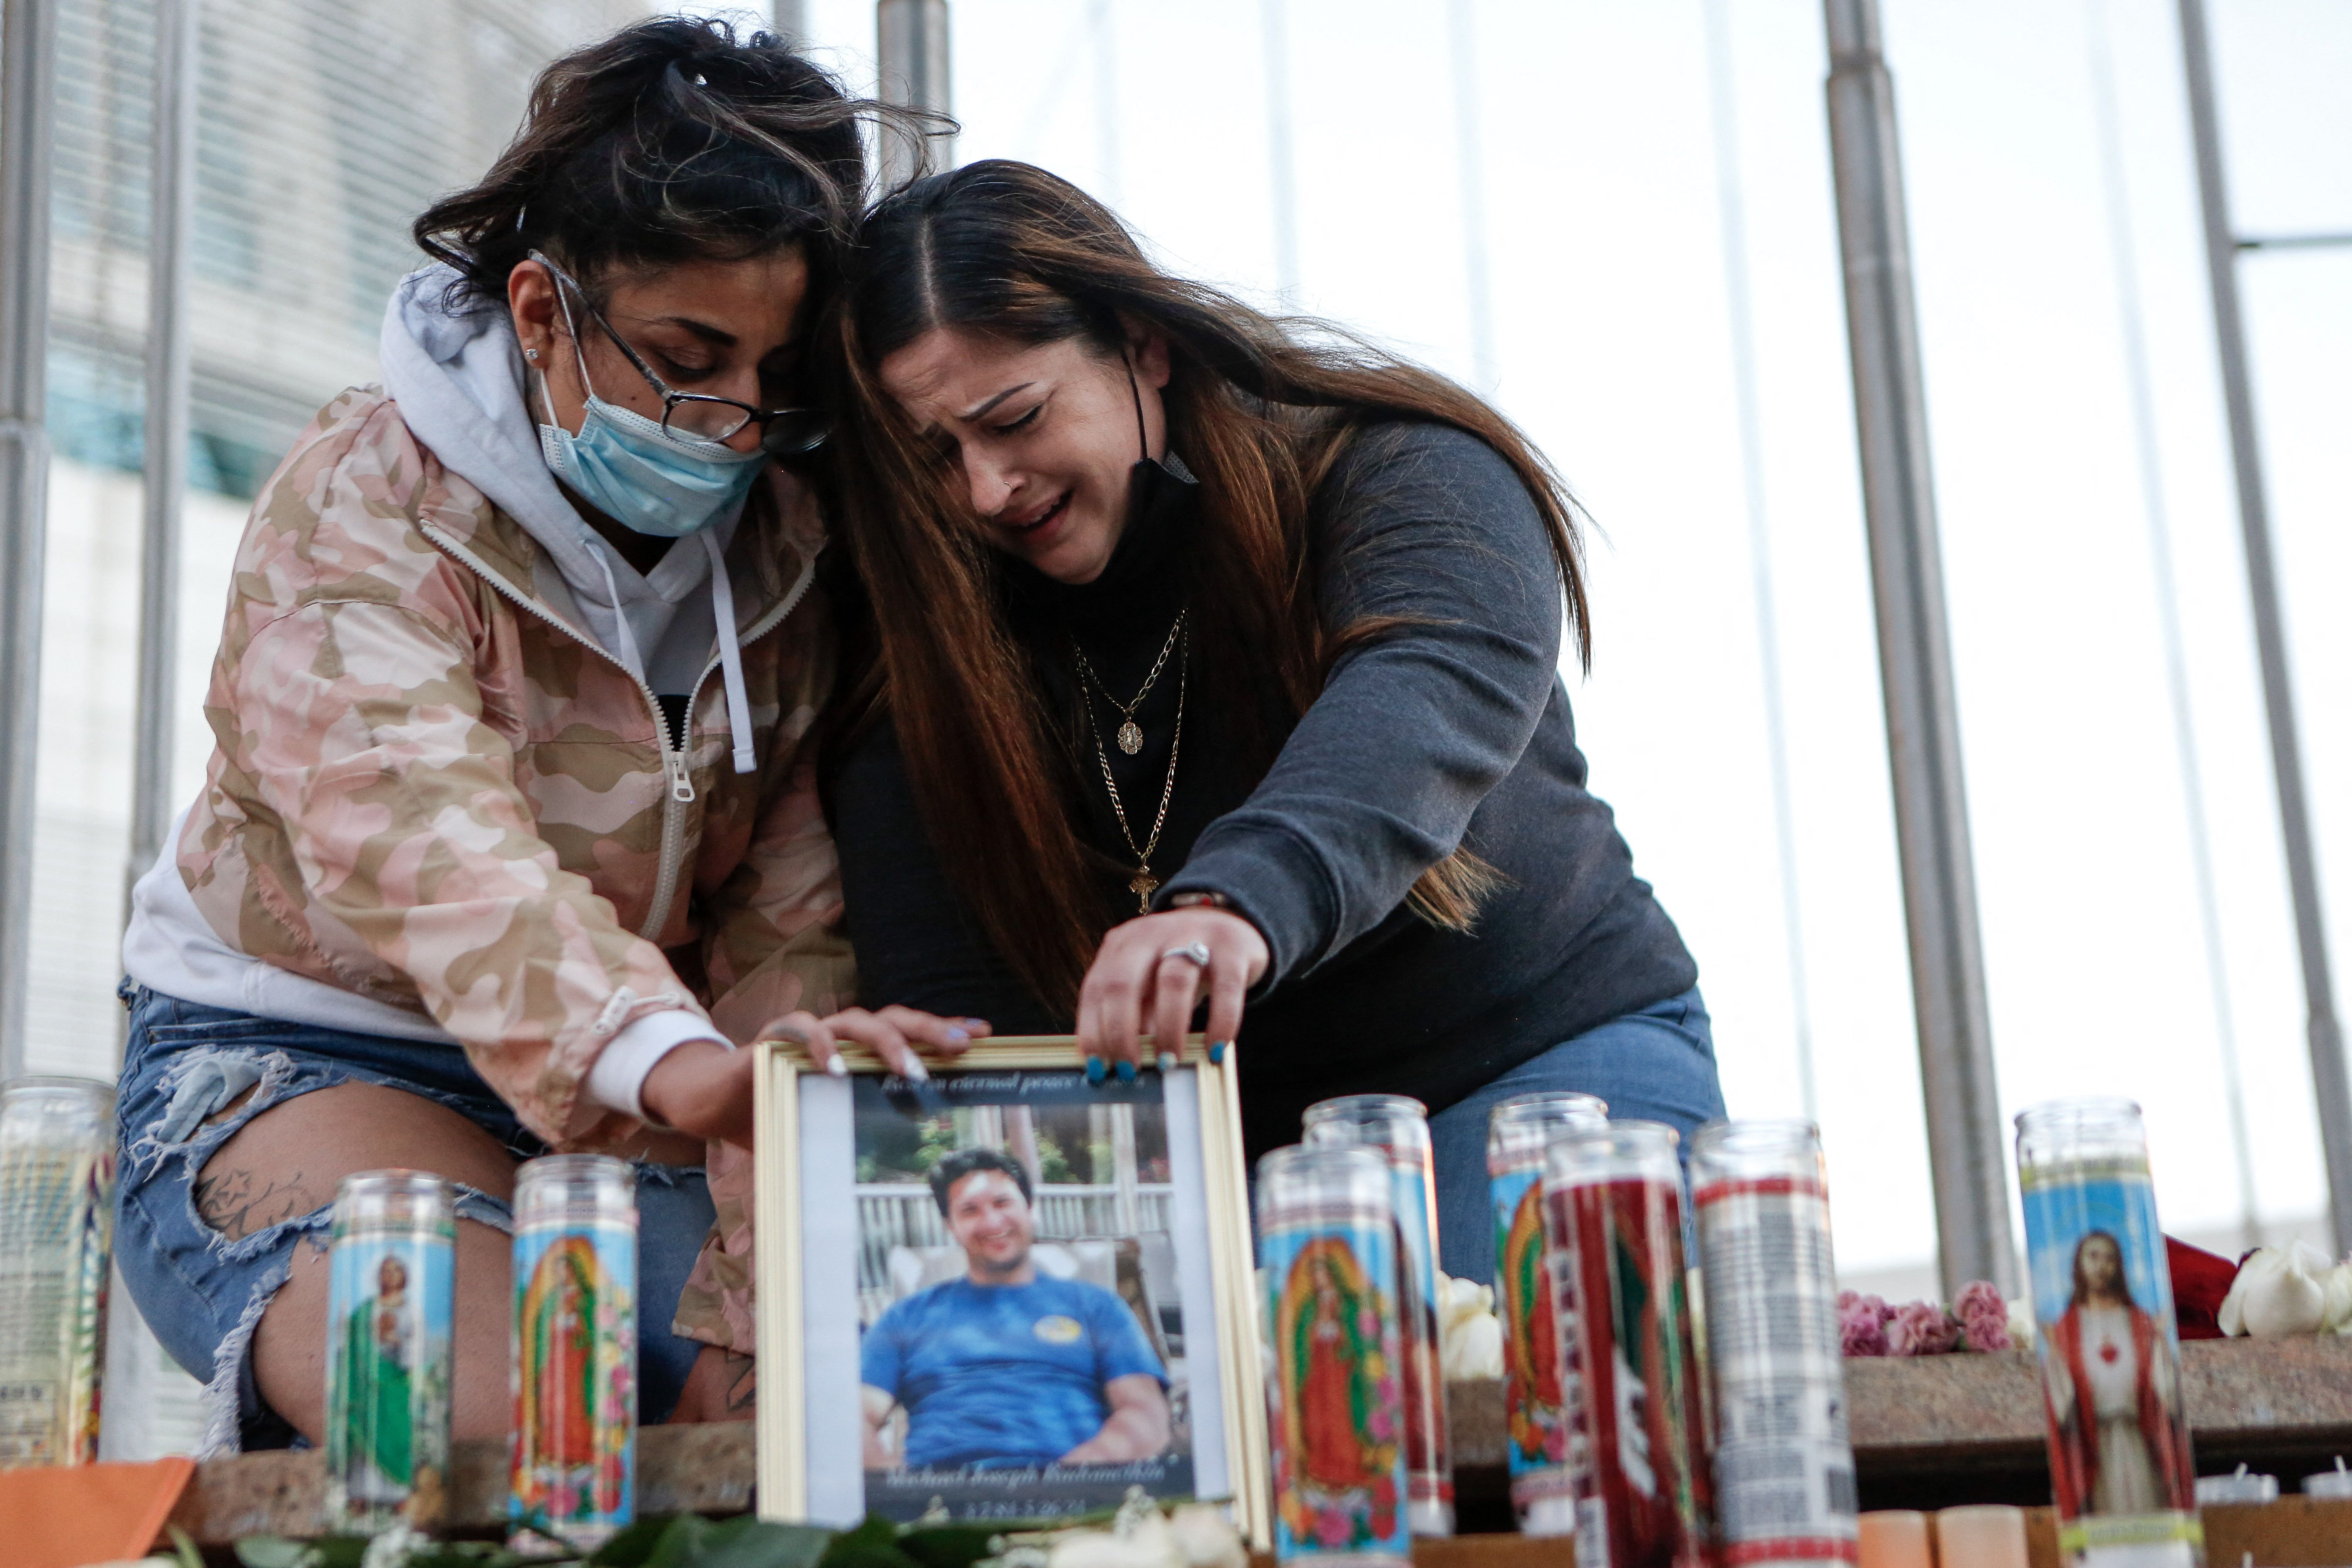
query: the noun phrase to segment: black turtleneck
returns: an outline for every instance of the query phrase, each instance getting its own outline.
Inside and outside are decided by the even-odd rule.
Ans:
[[[1410,623],[1342,659],[1263,778],[1244,777],[1193,664],[1174,794],[1152,868],[1163,882],[1154,904],[1187,889],[1221,892],[1266,935],[1273,960],[1241,1029],[1244,1117],[1251,1154],[1296,1139],[1304,1105],[1335,1093],[1410,1093],[1437,1110],[1557,1042],[1691,988],[1696,969],[1587,779],[1558,664],[1561,623],[1556,573],[1539,514],[1508,465],[1476,438],[1447,427],[1398,424],[1361,435],[1318,492],[1314,515],[1318,604],[1330,626],[1377,615]],[[843,763],[834,793],[847,914],[866,1001],[986,1017],[1002,1032],[1060,1032],[1071,1026],[1023,991],[959,904],[925,836],[894,734],[885,723]],[[1121,838],[1081,709],[1074,644],[1120,701],[1141,687],[1184,600],[1192,487],[1165,485],[1129,523],[1104,574],[1082,587],[1055,584],[1022,565],[1006,572],[1007,613],[1076,742],[1082,838],[1099,853],[1105,924],[1134,914],[1133,857]],[[1119,714],[1097,693],[1087,698],[1138,846],[1146,841],[1165,779],[1181,674],[1174,654],[1136,713],[1145,744],[1131,759],[1114,742]],[[1419,873],[1463,842],[1507,879],[1468,935],[1435,928],[1402,906]]]

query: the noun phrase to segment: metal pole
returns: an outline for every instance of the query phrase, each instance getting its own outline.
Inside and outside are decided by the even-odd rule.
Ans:
[[[884,101],[946,115],[951,112],[948,0],[878,0],[877,12],[878,75],[877,96]],[[896,187],[915,173],[913,151],[901,138],[885,138],[883,163],[886,187]],[[954,134],[950,132],[927,136],[932,167],[952,167]]]
[[[1731,38],[1731,0],[1706,0],[1704,11],[1727,303],[1758,641],[1759,689],[1763,700],[1768,767],[1783,913],[1783,942],[1789,976],[1792,1034],[1801,1112],[1807,1121],[1818,1121],[1818,1100],[1801,883],[1795,837],[1792,773],[1788,752],[1785,697],[1764,465],[1764,450],[1741,174]]]
[[[2120,330],[2173,731],[2214,1031],[2238,1191],[2242,1247],[2249,1250],[2263,1244],[2224,947],[2223,926],[2213,862],[2160,454],[2160,440],[2145,330],[2107,14],[2109,0],[2085,0],[2091,84]]]
[[[1453,71],[1458,177],[1465,239],[1465,295],[1474,384],[1482,394],[1495,391],[1499,374],[1494,322],[1484,181],[1484,163],[1473,0],[1448,0],[1448,18]]]
[[[1266,78],[1270,186],[1276,290],[1283,309],[1297,310],[1301,277],[1298,239],[1286,0],[1261,0],[1264,68]]]
[[[2013,1296],[2017,1277],[1975,894],[1891,79],[1885,65],[1876,0],[1823,0],[1831,66],[1827,96],[1864,489],[1943,1285],[1948,1300],[1965,1280],[1985,1278]]]
[[[2297,726],[2235,270],[2236,242],[2230,221],[2205,14],[2201,0],[2179,0],[2179,16],[2217,339],[2277,798],[2306,999],[2308,1046],[2329,1187],[2333,1239],[2337,1255],[2352,1250],[2352,1088],[2347,1081],[2315,859]]]
[[[1118,70],[1119,58],[1114,0],[1093,0],[1089,24],[1094,57],[1094,81],[1100,199],[1116,212],[1123,207],[1123,195]]]
[[[37,733],[46,494],[49,453],[45,412],[56,26],[56,0],[0,0],[0,1079],[24,1072]]]
[[[143,515],[141,616],[131,852],[126,887],[156,862],[173,822],[172,775],[180,542],[189,428],[188,251],[194,221],[198,0],[158,0],[152,161],[149,312],[143,438]]]

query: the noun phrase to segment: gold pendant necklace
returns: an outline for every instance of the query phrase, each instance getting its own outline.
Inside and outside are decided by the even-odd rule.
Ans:
[[[1154,685],[1184,629],[1190,609],[1180,612],[1144,683],[1132,699],[1123,703],[1114,697],[1103,683],[1073,637],[1071,643],[1072,653],[1084,682],[1100,695],[1104,700],[1121,714],[1122,721],[1114,736],[1122,752],[1132,757],[1141,751],[1144,736],[1134,714]],[[1089,706],[1088,719],[1091,726],[1094,719]]]
[[[1139,915],[1149,913],[1151,896],[1162,883],[1151,872],[1150,862],[1163,831],[1171,799],[1177,767],[1189,675],[1189,658],[1179,658],[1179,692],[1167,774],[1158,812],[1145,845],[1137,847],[1091,707],[1087,703],[1087,719],[1107,788],[1122,837],[1138,863],[1136,872],[1128,884],[1129,890],[1138,895]],[[1184,620],[1181,613],[1169,647],[1179,646]],[[1140,744],[1139,731],[1137,747],[1127,747],[1124,732],[1119,737],[1121,747],[1131,754]],[[1161,662],[1165,663],[1170,648],[1162,648]],[[1155,679],[1160,669],[1156,664],[1152,674]]]

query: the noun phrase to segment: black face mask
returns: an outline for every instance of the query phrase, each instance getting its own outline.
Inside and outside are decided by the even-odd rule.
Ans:
[[[1128,364],[1138,426],[1139,458],[1130,468],[1129,493],[1126,521],[1126,532],[1133,532],[1139,525],[1163,524],[1173,512],[1189,504],[1199,481],[1172,453],[1163,459],[1151,458],[1138,384],[1131,359]]]
[[[1200,481],[1172,452],[1160,458],[1151,458],[1138,385],[1129,363],[1130,388],[1135,405],[1140,457],[1130,468],[1127,507],[1120,538],[1102,574],[1085,587],[1087,598],[1098,600],[1108,595],[1121,595],[1164,573],[1176,534],[1196,499]]]

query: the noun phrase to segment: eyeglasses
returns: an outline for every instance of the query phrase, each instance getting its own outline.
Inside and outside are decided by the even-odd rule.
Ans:
[[[818,410],[793,408],[762,410],[730,398],[676,391],[667,385],[589,300],[585,289],[542,253],[535,249],[529,256],[545,267],[563,289],[579,297],[581,306],[663,400],[661,426],[665,434],[683,439],[724,443],[755,421],[762,426],[761,445],[770,457],[785,459],[805,458],[822,447],[831,433],[830,421]],[[559,290],[568,331],[572,332],[576,354],[579,343],[568,299]]]

